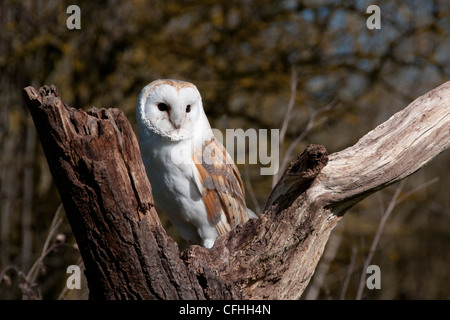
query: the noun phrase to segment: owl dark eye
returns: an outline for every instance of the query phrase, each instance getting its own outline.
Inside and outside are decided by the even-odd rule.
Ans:
[[[186,107],[186,111],[188,114],[191,110],[191,105],[187,105]]]
[[[169,109],[168,105],[164,103],[159,103],[157,106],[160,111],[168,111]]]

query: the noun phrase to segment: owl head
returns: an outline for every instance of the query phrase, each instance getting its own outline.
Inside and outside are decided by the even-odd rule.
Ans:
[[[172,141],[178,141],[190,138],[200,129],[198,125],[207,121],[204,112],[200,94],[196,86],[191,83],[178,80],[160,79],[152,82],[142,89],[141,93],[138,99],[136,113],[139,130],[149,131],[164,138],[168,138]]]

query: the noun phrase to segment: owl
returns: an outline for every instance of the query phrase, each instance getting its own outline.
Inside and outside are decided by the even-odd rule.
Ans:
[[[201,96],[195,85],[185,81],[161,79],[153,81],[142,89],[137,102],[136,113],[138,128],[138,139],[142,157],[151,186],[153,195],[157,208],[165,214],[181,235],[190,244],[198,244],[208,248],[212,247],[217,237],[257,216],[246,207],[243,184],[238,170],[229,154],[222,144],[216,140],[203,108]]]

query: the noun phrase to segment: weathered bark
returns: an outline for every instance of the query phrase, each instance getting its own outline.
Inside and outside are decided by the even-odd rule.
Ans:
[[[219,238],[211,250],[192,245],[180,255],[177,245],[165,232],[154,209],[150,185],[146,176],[135,136],[129,123],[119,109],[91,109],[87,112],[69,107],[63,103],[55,87],[46,86],[37,91],[31,87],[25,88],[25,99],[32,115],[51,169],[84,261],[91,298],[116,299],[298,299],[311,278],[331,232],[347,209],[370,194],[402,179],[413,173],[450,146],[450,81],[419,98],[362,138],[356,145],[328,156],[324,146],[310,145],[288,169],[271,192],[261,218],[252,220]]]
[[[180,259],[177,246],[165,233],[154,209],[150,186],[141,160],[137,142],[130,123],[119,109],[90,109],[87,113],[64,105],[55,87],[46,86],[37,91],[30,87],[25,89],[25,97],[41,140],[53,176],[61,197],[67,215],[84,261],[91,298],[104,299],[188,299],[203,298],[202,291],[195,278]]]

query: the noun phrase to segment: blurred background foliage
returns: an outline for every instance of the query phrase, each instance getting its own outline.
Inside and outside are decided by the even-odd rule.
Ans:
[[[87,290],[66,290],[65,286],[67,265],[80,263],[79,252],[63,211],[54,220],[60,200],[32,122],[21,96],[23,87],[55,84],[69,105],[86,109],[92,106],[121,108],[135,127],[135,106],[138,94],[145,85],[157,78],[175,78],[194,82],[202,94],[206,112],[213,128],[276,129],[287,123],[287,131],[281,150],[281,161],[290,144],[303,132],[303,137],[287,158],[290,162],[310,143],[323,144],[331,154],[352,145],[366,133],[417,98],[450,78],[450,2],[444,0],[344,1],[195,0],[71,1],[1,0],[0,5],[0,180],[1,206],[0,299],[7,299],[82,299],[87,298]],[[450,299],[450,196],[449,151],[406,180],[398,202],[383,229],[371,263],[381,267],[382,290],[364,290],[362,298],[377,299]],[[349,211],[333,234],[304,299],[355,299],[362,269],[381,219],[397,187],[393,186],[366,199]],[[272,177],[259,175],[259,164],[239,166],[247,188],[248,206],[255,210],[263,206],[272,185]],[[366,29],[367,6],[378,4],[381,10],[381,30]],[[68,30],[66,8],[74,3],[81,8],[81,30]],[[294,101],[292,112],[285,118],[290,98]],[[168,231],[179,240],[166,220]]]

